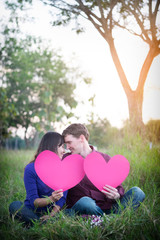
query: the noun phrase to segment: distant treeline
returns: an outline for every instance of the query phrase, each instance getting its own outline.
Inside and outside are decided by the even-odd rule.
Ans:
[[[131,139],[134,135],[133,129],[131,129],[129,124],[126,122],[124,127],[122,129],[118,129],[114,127],[112,127],[107,119],[100,119],[96,122],[93,122],[87,125],[86,125],[90,133],[90,138],[89,142],[93,145],[98,147],[99,148],[105,148],[110,145],[115,144],[122,143],[126,138],[130,138]],[[29,138],[27,142],[28,142],[26,147],[26,141],[18,136],[6,138],[3,142],[2,144],[2,148],[9,149],[24,149],[28,148],[31,149],[35,148],[36,149],[44,133],[40,131],[40,133],[36,132],[32,138]],[[154,144],[159,143],[160,141],[160,120],[150,120],[145,126],[145,132],[139,136],[143,139],[142,140],[150,142]]]

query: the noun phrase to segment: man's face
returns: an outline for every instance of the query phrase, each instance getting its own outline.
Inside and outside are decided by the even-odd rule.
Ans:
[[[78,138],[77,138],[72,135],[66,135],[64,139],[67,146],[67,150],[68,149],[70,150],[72,154],[81,154],[82,149],[83,145],[83,141],[81,137],[81,136]]]

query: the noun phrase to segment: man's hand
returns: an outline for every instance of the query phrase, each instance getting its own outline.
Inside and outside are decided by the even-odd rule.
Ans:
[[[117,189],[108,185],[106,185],[102,188],[105,189],[101,191],[106,195],[107,198],[116,200],[120,198],[120,194],[119,194]]]

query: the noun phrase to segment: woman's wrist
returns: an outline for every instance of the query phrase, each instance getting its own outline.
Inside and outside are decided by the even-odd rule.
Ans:
[[[55,202],[53,197],[52,194],[49,198],[49,203],[47,204],[55,204]]]

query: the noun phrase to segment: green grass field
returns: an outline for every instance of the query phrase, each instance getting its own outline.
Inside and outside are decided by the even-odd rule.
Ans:
[[[109,219],[104,219],[103,227],[99,227],[99,226],[91,228],[90,223],[85,222],[81,217],[67,217],[62,213],[56,218],[49,221],[45,224],[36,223],[31,229],[24,228],[22,224],[10,218],[8,210],[8,206],[12,201],[25,199],[25,190],[23,182],[23,174],[25,165],[33,158],[34,152],[29,150],[23,151],[1,151],[0,156],[0,237],[5,240],[24,239],[32,240],[33,239],[46,240],[69,239],[92,240],[109,239],[126,240],[130,239],[141,240],[160,239],[160,149],[158,146],[154,147],[150,150],[148,145],[137,139],[133,144],[129,143],[118,146],[109,147],[106,152],[112,156],[118,154],[124,155],[129,160],[131,168],[129,175],[123,184],[126,191],[133,186],[138,186],[145,192],[146,196],[145,200],[136,212],[133,212],[132,209],[127,209],[120,215],[115,215]]]

